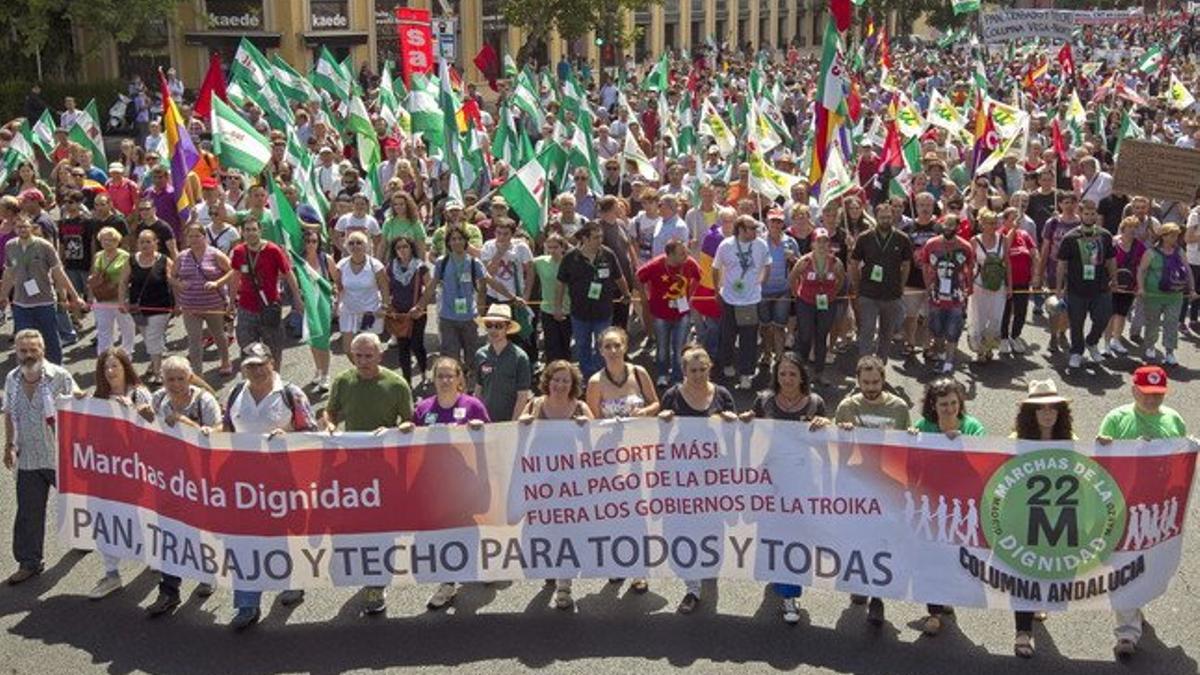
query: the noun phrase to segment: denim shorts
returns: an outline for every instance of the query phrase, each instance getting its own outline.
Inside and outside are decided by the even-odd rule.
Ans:
[[[929,311],[928,325],[930,333],[936,338],[948,340],[955,343],[961,336],[965,323],[965,313],[962,307],[945,308],[931,307]]]
[[[763,298],[758,305],[759,320],[761,324],[767,324],[785,327],[791,315],[794,299],[788,291],[775,294],[763,294]]]

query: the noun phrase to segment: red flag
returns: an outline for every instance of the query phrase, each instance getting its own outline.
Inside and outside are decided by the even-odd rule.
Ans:
[[[851,26],[852,20],[852,9],[851,0],[829,0],[829,6],[830,12],[835,22],[838,32],[844,32]]]
[[[1065,75],[1074,81],[1076,71],[1072,51],[1069,43],[1065,43],[1058,53],[1057,59]]]
[[[1068,154],[1065,140],[1061,130],[1059,119],[1055,117],[1051,126],[1053,149],[1058,158],[1058,164],[1061,166],[1067,163]]]
[[[494,91],[498,91],[497,81],[500,74],[500,61],[494,49],[490,44],[485,42],[473,60],[474,63],[487,80],[490,88]]]
[[[858,91],[857,78],[851,76],[849,93],[847,97],[847,110],[850,117],[851,121],[857,123],[862,114],[862,102]]]
[[[207,120],[211,112],[211,99],[214,94],[224,102],[228,103],[225,80],[223,75],[220,54],[214,51],[210,55],[209,67],[206,73],[197,99],[193,108],[195,114],[201,119]]]
[[[886,135],[879,161],[880,170],[891,167],[903,169],[904,165],[900,135],[896,121],[893,119],[886,122]]]
[[[893,65],[886,26],[880,29],[879,46],[879,62],[881,66],[891,69]]]

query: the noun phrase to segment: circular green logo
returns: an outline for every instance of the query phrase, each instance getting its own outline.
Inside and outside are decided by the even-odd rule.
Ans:
[[[1014,457],[1003,464],[988,481],[982,499],[985,536],[995,556],[1006,563],[1016,572],[1036,579],[1055,580],[1073,578],[1101,564],[1115,550],[1124,531],[1127,511],[1124,497],[1112,476],[1091,458],[1068,449],[1044,449]]]

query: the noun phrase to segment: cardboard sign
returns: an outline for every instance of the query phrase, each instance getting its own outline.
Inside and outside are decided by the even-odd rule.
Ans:
[[[1140,140],[1126,139],[1121,144],[1119,158],[1115,168],[1113,191],[1120,194],[1148,196],[1154,198],[1174,201],[1190,205],[1200,184],[1200,151]]]

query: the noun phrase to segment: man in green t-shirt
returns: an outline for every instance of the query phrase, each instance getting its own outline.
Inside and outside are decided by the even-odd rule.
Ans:
[[[512,319],[511,307],[503,304],[493,304],[484,316],[476,319],[477,323],[486,330],[488,343],[477,351],[475,359],[476,367],[476,377],[475,396],[484,402],[492,422],[516,420],[531,396],[531,380],[532,372],[528,357],[524,351],[510,340],[510,336],[520,331],[520,324]]]
[[[356,368],[341,373],[333,381],[329,400],[324,412],[325,429],[332,435],[340,422],[348,432],[374,431],[378,435],[395,426],[403,433],[411,432],[413,406],[411,388],[401,375],[381,366],[383,347],[378,335],[371,333],[359,333],[351,343],[351,358]],[[367,614],[377,614],[385,610],[385,586],[371,586],[366,589],[363,611]]]
[[[1120,406],[1109,412],[1101,423],[1097,438],[1099,444],[1107,444],[1114,440],[1148,440],[1187,437],[1187,432],[1184,420],[1174,409],[1164,406],[1163,402],[1167,391],[1168,379],[1166,371],[1158,366],[1143,366],[1134,371],[1131,388],[1133,403]],[[1117,639],[1114,652],[1119,659],[1133,656],[1142,633],[1143,615],[1141,608],[1126,610],[1115,610],[1116,626],[1114,633]]]
[[[886,390],[886,369],[883,360],[874,354],[868,354],[859,359],[856,368],[856,376],[858,392],[848,396],[841,401],[835,412],[835,422],[844,429],[860,428],[888,430],[904,430],[910,427],[910,417],[908,403],[900,397]]]

